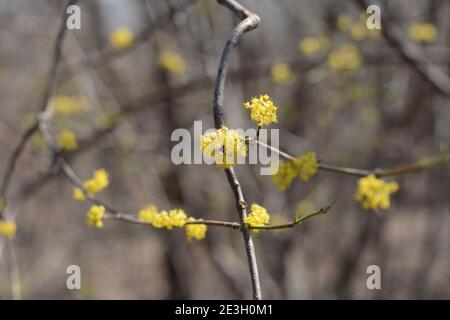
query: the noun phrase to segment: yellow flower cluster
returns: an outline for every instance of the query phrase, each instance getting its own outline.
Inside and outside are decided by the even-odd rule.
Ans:
[[[295,78],[295,75],[291,68],[288,64],[284,63],[277,63],[272,66],[271,71],[271,76],[273,80],[274,81],[281,84],[289,84],[293,82]]]
[[[104,216],[105,211],[105,207],[101,205],[93,205],[89,210],[87,214],[87,218],[86,221],[89,226],[94,226],[97,228],[102,228],[103,226],[103,222],[102,220]]]
[[[299,44],[299,48],[300,52],[306,55],[310,56],[319,53],[327,51],[330,48],[331,44],[330,39],[325,36],[319,36],[315,37],[307,37],[300,40]]]
[[[200,240],[204,238],[207,230],[207,226],[203,224],[185,224],[188,222],[198,221],[196,219],[187,216],[183,209],[175,209],[168,211],[163,211],[159,212],[155,205],[149,205],[141,210],[138,215],[140,221],[146,222],[150,224],[154,227],[159,229],[166,228],[171,231],[175,227],[181,228],[186,227],[186,234],[189,241],[193,238]]]
[[[75,150],[78,148],[77,140],[75,135],[72,131],[68,130],[64,130],[59,133],[57,137],[57,141],[58,147],[62,150],[70,151]]]
[[[13,221],[9,221],[1,219],[0,220],[0,235],[2,235],[7,238],[11,238],[10,239],[14,238],[17,230],[17,226],[15,222]]]
[[[418,42],[432,42],[436,40],[438,36],[438,30],[435,25],[434,25],[430,23],[418,23],[413,25],[412,25],[409,30],[409,34],[410,38]]]
[[[364,209],[368,210],[370,209],[375,210],[380,209],[386,209],[390,207],[390,199],[389,197],[391,193],[395,193],[399,188],[398,182],[386,182],[382,180],[377,178],[373,175],[369,175],[358,180],[358,187],[355,196],[355,200],[359,201]]]
[[[244,218],[244,223],[249,226],[252,227],[262,227],[268,225],[270,221],[270,216],[267,212],[265,208],[256,204],[252,204],[250,214],[246,215],[248,216]],[[257,228],[255,231],[257,232]]]
[[[362,64],[362,59],[358,49],[354,44],[350,43],[344,43],[339,46],[339,48],[330,53],[327,60],[327,63],[330,68],[335,71],[352,70],[356,70],[360,68]]]
[[[109,178],[108,174],[106,170],[102,168],[94,172],[93,178],[86,180],[83,184],[84,189],[90,193],[95,194],[100,192],[106,188],[109,184]],[[79,201],[83,201],[87,198],[81,188],[75,188],[73,192],[73,198]]]
[[[132,31],[129,28],[125,27],[121,27],[116,29],[110,34],[109,39],[111,46],[117,49],[121,49],[132,46],[134,42],[134,35]]]
[[[365,14],[361,14],[358,20],[354,22],[352,18],[346,15],[341,15],[338,17],[337,24],[339,30],[343,32],[348,32],[354,40],[358,41],[363,40],[367,38],[378,38],[381,30],[377,29],[368,29],[366,25],[366,21],[368,16],[364,13]]]
[[[207,229],[207,226],[204,224],[187,224],[186,227],[186,234],[188,241],[191,241],[193,237],[197,240],[201,240],[205,237]],[[199,221],[194,218],[190,217],[187,221],[188,222],[192,222]]]
[[[162,51],[159,56],[158,59],[158,65],[163,69],[171,73],[176,74],[181,74],[185,72],[186,66],[185,62],[182,56],[176,53],[169,51]]]
[[[51,106],[55,114],[63,116],[77,115],[86,112],[88,104],[85,98],[83,97],[59,96],[54,96],[51,101]]]
[[[215,160],[217,167],[225,169],[233,167],[237,162],[238,157],[241,156],[245,157],[247,153],[247,148],[244,137],[239,134],[237,130],[224,127],[220,128],[222,129],[211,131],[201,136],[200,145],[204,156]]]
[[[260,95],[260,98],[254,97],[248,102],[243,103],[246,109],[251,109],[251,119],[256,122],[258,122],[258,126],[261,127],[264,125],[268,125],[273,122],[277,122],[277,113],[276,115],[277,108],[272,101],[268,95]]]
[[[285,162],[278,162],[278,171],[272,176],[272,180],[278,187],[280,191],[284,191],[291,183],[294,178],[298,177],[305,182],[309,180],[309,178],[316,174],[318,168],[316,154],[313,152],[309,152],[300,156],[296,159]]]

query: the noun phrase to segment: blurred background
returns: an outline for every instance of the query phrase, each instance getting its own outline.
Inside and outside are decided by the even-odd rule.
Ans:
[[[213,83],[224,44],[237,21],[227,9],[212,0],[113,0],[81,1],[81,30],[68,30],[63,45],[62,58],[51,102],[56,113],[50,127],[55,137],[67,129],[77,137],[77,148],[66,152],[66,158],[81,177],[88,179],[94,170],[104,166],[110,174],[111,186],[98,196],[123,212],[134,213],[150,202],[162,209],[183,208],[188,214],[199,218],[238,221],[234,198],[223,171],[207,165],[174,165],[171,161],[171,132],[178,127],[192,131],[194,121],[203,120],[203,130],[214,127],[212,111]],[[365,169],[384,168],[417,161],[438,152],[439,145],[450,142],[450,97],[438,92],[387,43],[380,31],[366,29],[362,10],[354,1],[322,0],[241,0],[261,17],[259,28],[244,35],[233,54],[225,94],[225,123],[232,128],[254,127],[242,103],[257,95],[268,93],[279,108],[279,122],[271,127],[280,129],[280,148],[294,155],[313,150],[324,163]],[[364,211],[354,199],[358,177],[320,172],[306,183],[297,179],[286,191],[280,192],[268,176],[260,176],[258,165],[241,165],[236,168],[247,202],[264,205],[277,223],[294,219],[297,212],[305,213],[338,200],[331,213],[311,220],[294,229],[254,235],[263,295],[266,299],[411,299],[450,298],[450,257],[449,166],[440,166],[427,171],[395,178],[401,188],[392,198],[391,209],[376,212]],[[241,234],[230,229],[209,226],[206,240],[187,242],[183,230],[166,231],[107,220],[103,229],[87,228],[84,215],[90,205],[72,200],[72,187],[52,161],[52,156],[39,133],[34,135],[27,145],[11,183],[8,206],[17,221],[18,231],[13,243],[20,273],[22,298],[65,299],[238,299],[251,297],[248,267]],[[64,9],[62,0],[0,0],[0,161],[3,175],[6,162],[23,131],[34,122],[44,93],[55,40]],[[450,63],[450,2],[443,0],[373,1],[381,7],[381,16],[397,29],[403,42],[420,50],[428,60],[420,65],[435,65],[448,79]],[[82,290],[66,289],[66,267],[73,264],[81,267]],[[9,299],[8,270],[2,243],[0,266],[0,298]],[[367,290],[368,265],[381,267],[381,290]]]

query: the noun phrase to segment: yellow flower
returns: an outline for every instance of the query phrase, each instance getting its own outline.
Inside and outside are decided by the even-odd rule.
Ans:
[[[63,130],[58,134],[57,138],[57,142],[58,146],[61,150],[65,150],[69,151],[76,150],[78,147],[77,140],[75,135],[72,131],[68,130]]]
[[[268,225],[270,221],[270,217],[265,208],[256,204],[252,204],[250,214],[248,215],[244,219],[244,223],[251,227],[262,227]],[[253,230],[256,231],[257,233],[257,230]]]
[[[388,183],[382,180],[377,178],[373,175],[369,175],[358,180],[358,187],[355,196],[355,200],[359,201],[364,209],[368,210],[370,209],[375,210],[380,209],[386,209],[390,207],[390,201],[389,197],[391,193],[395,193],[399,188],[398,182],[390,182]]]
[[[170,225],[170,220],[169,215],[167,211],[161,211],[161,212],[154,215],[153,218],[152,223],[153,227],[160,229],[163,228],[168,227],[166,226]]]
[[[183,209],[175,209],[169,211],[169,223],[167,227],[169,230],[173,228],[174,227],[180,227],[178,228],[184,227],[185,224],[187,220],[187,217]]]
[[[83,184],[84,189],[90,193],[95,194],[105,189],[109,184],[109,176],[106,170],[102,168],[103,169],[96,170],[92,179],[86,180]],[[76,200],[81,201],[85,200],[85,196],[83,192],[80,188],[75,188],[73,192],[73,198]]]
[[[205,238],[207,229],[207,226],[204,224],[187,224],[186,227],[186,234],[188,241],[191,241],[193,237],[197,240],[201,240]],[[194,218],[190,217],[187,221],[188,222],[200,221],[202,220],[197,220]]]
[[[352,38],[355,40],[362,40],[366,38],[368,34],[368,30],[369,30],[364,23],[359,22],[352,25],[351,30],[350,30]]]
[[[15,222],[13,221],[9,221],[1,219],[0,220],[0,234],[7,238],[11,238],[10,239],[14,238],[17,230],[17,226]]]
[[[71,115],[80,114],[87,110],[87,100],[83,97],[59,96],[54,96],[51,101],[51,106],[56,115],[67,116]]]
[[[158,213],[157,207],[153,205],[149,205],[144,208],[145,209],[140,210],[138,216],[139,216],[139,220],[150,223],[152,223],[154,218]]]
[[[133,45],[134,39],[134,37],[133,33],[129,28],[125,27],[120,27],[113,31],[110,35],[109,39],[111,46],[118,49],[122,49],[130,46]]]
[[[246,109],[251,109],[251,117],[253,121],[258,122],[258,126],[261,127],[264,125],[268,125],[273,122],[277,122],[277,117],[276,113],[277,109],[273,102],[268,95],[260,95],[259,98],[254,97],[248,102],[243,103]]]
[[[105,207],[101,205],[93,205],[89,210],[87,214],[87,219],[86,221],[89,226],[94,226],[97,228],[101,228],[103,227],[103,223],[102,218],[104,217]]]
[[[278,162],[278,171],[272,176],[272,180],[278,187],[280,191],[284,191],[291,183],[294,178],[298,177],[305,182],[309,180],[309,178],[316,174],[318,168],[316,154],[313,152],[309,152],[300,156],[294,160],[292,160],[285,162]]]
[[[348,16],[344,15],[340,15],[338,18],[337,23],[338,29],[343,32],[346,32],[350,30],[352,26],[352,19]]]
[[[409,32],[409,34],[410,38],[418,42],[432,42],[436,40],[438,36],[438,29],[433,24],[429,23],[417,23],[410,27]]]
[[[89,192],[94,193],[94,194],[99,192],[106,188],[109,184],[109,178],[108,174],[106,170],[102,168],[103,169],[96,170],[92,179],[90,179],[84,182],[84,188]]]
[[[323,36],[319,36],[317,37],[307,37],[302,39],[299,43],[299,48],[300,52],[308,56],[327,51],[330,47],[331,44],[329,39],[327,37]]]
[[[83,189],[76,187],[78,188],[74,188],[73,193],[73,198],[78,201],[82,201],[86,200],[86,197],[83,191],[81,190]]]
[[[162,51],[159,56],[158,59],[158,65],[163,69],[171,73],[178,74],[183,74],[186,68],[185,62],[182,56],[176,53],[169,51]]]
[[[284,63],[277,63],[272,66],[271,71],[271,76],[273,80],[274,81],[281,84],[288,84],[293,82],[295,78],[295,76],[292,70],[288,64]]]
[[[247,148],[244,137],[240,136],[237,130],[223,127],[221,129],[209,132],[201,136],[200,145],[204,156],[214,160],[218,168],[231,168],[236,164],[239,156],[246,156],[247,152]]]
[[[362,60],[358,48],[354,44],[350,43],[343,43],[339,48],[329,54],[327,61],[328,66],[334,71],[351,70],[355,70],[361,68]]]

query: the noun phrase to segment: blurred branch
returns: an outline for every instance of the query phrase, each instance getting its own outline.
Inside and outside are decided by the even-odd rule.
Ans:
[[[450,163],[450,158],[447,152],[441,151],[436,155],[423,163],[404,164],[388,169],[379,169],[367,170],[323,164],[318,161],[318,169],[324,171],[351,175],[363,177],[370,175],[374,175],[377,177],[397,176],[405,174],[417,172],[432,168],[432,167],[443,164]],[[296,160],[296,157],[289,154],[264,143],[258,140],[250,138],[247,138],[248,140],[258,144],[263,147],[273,152],[277,153],[286,160],[291,161]]]
[[[111,60],[122,56],[136,49],[142,44],[156,31],[165,27],[167,23],[172,19],[174,15],[187,9],[199,0],[184,0],[172,6],[168,14],[164,14],[158,17],[139,33],[135,36],[133,45],[123,48],[115,48],[108,46],[89,54],[81,59],[74,62],[73,67],[84,67],[88,66],[93,67],[98,67],[108,63]],[[67,69],[63,68],[62,71],[67,73]]]
[[[42,112],[48,108],[48,103],[55,85],[57,72],[61,55],[61,49],[65,34],[66,34],[66,21],[65,16],[67,7],[78,2],[78,0],[68,0],[64,8],[55,42],[51,63],[43,97],[39,109]],[[7,197],[11,179],[15,170],[16,164],[26,145],[29,139],[38,129],[38,124],[36,123],[31,126],[22,134],[18,143],[15,147],[7,162],[5,169],[3,178],[0,189],[0,196],[3,200],[6,207],[7,204]]]
[[[402,40],[401,32],[397,30],[398,28],[390,23],[387,18],[382,18],[382,34],[386,40],[398,53],[403,60],[437,91],[448,98],[450,98],[450,78],[442,70],[431,63],[419,48],[412,43]],[[368,5],[365,0],[353,0],[353,2],[366,12]]]

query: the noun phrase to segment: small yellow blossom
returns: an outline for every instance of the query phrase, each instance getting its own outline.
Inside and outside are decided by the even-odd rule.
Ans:
[[[183,209],[175,209],[169,211],[169,223],[167,227],[169,230],[173,228],[174,227],[180,227],[178,228],[184,227],[185,224],[187,220],[187,216],[184,211]]]
[[[360,22],[352,25],[350,32],[353,39],[358,41],[361,40],[365,39],[368,35],[368,32],[369,30],[365,24],[361,22]]]
[[[15,222],[13,221],[9,221],[1,219],[0,220],[0,235],[2,235],[7,238],[9,238],[11,239],[15,237],[17,229],[17,226]]]
[[[346,32],[350,30],[352,26],[352,18],[346,15],[340,15],[337,20],[337,25],[339,30],[343,32]]]
[[[354,44],[350,43],[343,43],[339,48],[329,54],[327,61],[328,66],[334,71],[351,70],[356,70],[360,68],[362,64],[362,59],[359,52],[358,48]]]
[[[87,108],[87,100],[83,97],[59,96],[54,96],[51,101],[50,104],[55,114],[63,116],[77,115],[86,112]]]
[[[204,224],[187,224],[186,227],[186,234],[188,241],[191,241],[193,237],[197,240],[201,240],[205,238],[207,229],[207,226]],[[200,221],[202,220],[197,220],[194,218],[190,217],[187,221],[188,222]]]
[[[377,178],[373,175],[369,175],[358,180],[358,187],[355,196],[355,200],[359,201],[364,209],[368,210],[370,209],[375,210],[380,209],[386,209],[390,207],[390,199],[389,197],[391,193],[395,193],[399,188],[398,182],[386,182],[382,180]]]
[[[272,180],[278,187],[280,191],[284,191],[291,183],[293,179],[297,177],[306,182],[311,177],[316,174],[318,168],[316,154],[313,152],[309,152],[300,156],[294,160],[292,160],[285,162],[278,162],[278,171],[272,176]]]
[[[104,206],[100,205],[93,205],[89,210],[87,214],[87,219],[86,221],[89,226],[94,226],[97,228],[102,228],[103,226],[103,222],[102,220],[104,216],[105,208]]]
[[[200,145],[204,156],[214,160],[218,168],[232,168],[237,162],[238,157],[241,156],[245,157],[247,153],[247,148],[244,137],[239,134],[237,130],[223,127],[221,129],[209,132],[201,136]]]
[[[268,225],[270,221],[270,216],[267,212],[265,208],[256,204],[252,204],[250,214],[246,215],[248,216],[244,218],[244,223],[251,227],[262,227]]]
[[[147,223],[152,223],[154,218],[158,213],[157,207],[153,205],[149,205],[144,208],[145,209],[140,210],[138,216],[140,221],[149,222]]]
[[[86,197],[83,191],[81,190],[83,189],[76,187],[78,188],[74,188],[73,193],[73,198],[78,201],[82,201],[86,200]]]
[[[176,74],[181,74],[185,72],[186,66],[185,62],[182,56],[176,53],[169,51],[165,51],[161,52],[158,58],[158,65],[163,69],[171,73]]]
[[[274,81],[281,84],[288,84],[293,82],[295,78],[295,75],[291,68],[288,64],[284,63],[277,63],[272,66],[271,71],[271,76],[273,80]]]
[[[161,211],[153,216],[152,225],[154,227],[160,229],[167,227],[169,224],[170,226],[170,220],[169,215],[167,211]]]
[[[62,150],[70,151],[75,150],[78,148],[77,140],[75,135],[72,131],[68,130],[64,130],[59,133],[57,137],[57,141],[58,147]]]
[[[264,125],[268,125],[273,122],[277,122],[277,113],[276,115],[277,108],[272,101],[268,95],[260,95],[260,98],[254,97],[250,101],[243,104],[246,109],[251,109],[251,117],[253,121],[258,122],[258,126],[261,127]]]
[[[83,185],[84,189],[90,193],[95,194],[100,192],[106,188],[109,184],[109,176],[106,170],[102,168],[94,172],[94,176],[91,179],[84,181]],[[83,191],[79,188],[75,188],[73,192],[73,199],[80,201],[84,201],[86,197],[85,196]]]
[[[324,36],[319,36],[317,37],[307,37],[302,39],[299,43],[299,48],[300,52],[308,56],[327,51],[330,48],[331,44],[330,39]]]
[[[125,27],[120,27],[115,30],[110,34],[109,39],[111,46],[118,49],[121,49],[132,46],[134,41],[134,37],[133,33],[129,28]]]
[[[430,23],[417,23],[410,27],[409,32],[409,34],[410,38],[418,42],[432,42],[436,40],[438,36],[438,30],[436,26]]]

